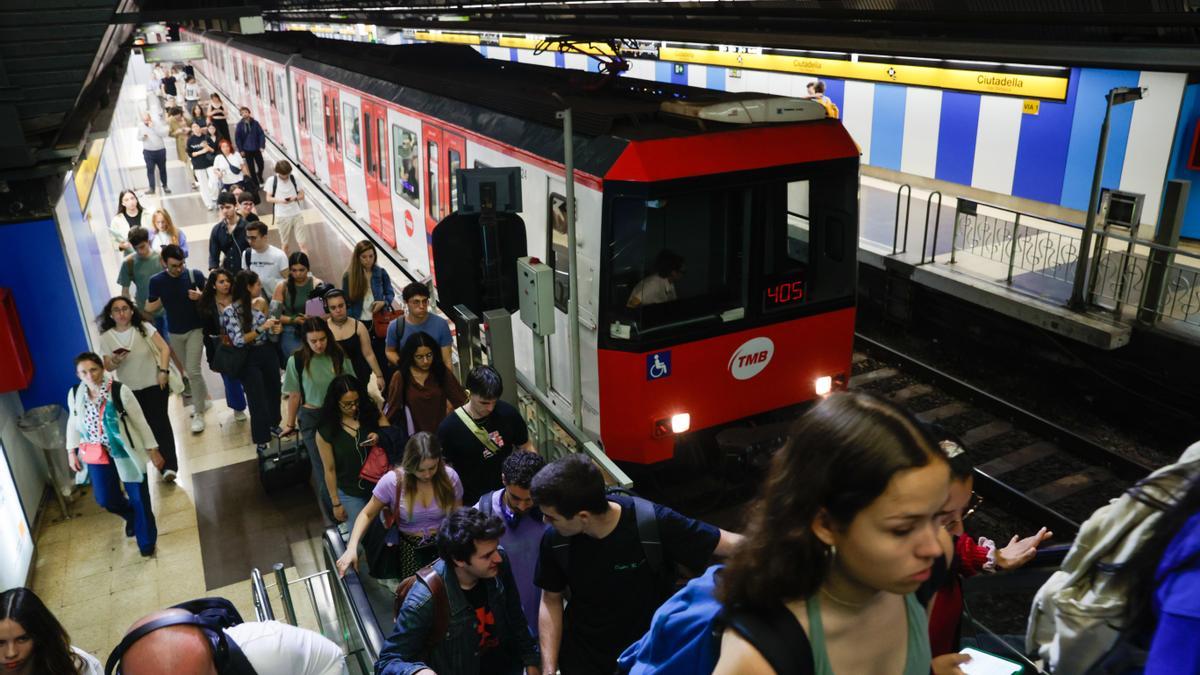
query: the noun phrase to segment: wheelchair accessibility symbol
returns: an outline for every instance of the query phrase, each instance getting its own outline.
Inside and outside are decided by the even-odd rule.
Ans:
[[[647,356],[646,367],[646,379],[650,381],[669,377],[671,373],[671,353],[670,350],[651,354]]]

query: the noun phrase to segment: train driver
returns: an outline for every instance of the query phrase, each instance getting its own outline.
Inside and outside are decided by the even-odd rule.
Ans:
[[[677,297],[675,285],[685,274],[684,258],[678,254],[664,248],[655,259],[654,270],[650,275],[642,279],[633,289],[627,302],[627,308],[635,308],[646,305],[658,304],[675,301]]]

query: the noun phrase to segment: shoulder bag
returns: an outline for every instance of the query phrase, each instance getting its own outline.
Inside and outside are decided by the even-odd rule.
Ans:
[[[455,412],[458,417],[466,427],[485,448],[492,453],[497,453],[501,450],[491,438],[487,431],[478,426],[466,411],[464,406],[456,409]]]
[[[372,315],[373,329],[374,337],[378,339],[386,339],[388,327],[393,320],[404,316],[403,310],[394,309],[390,306],[386,306]]]
[[[184,389],[184,385],[182,376],[174,362],[168,358],[168,388],[170,393],[175,394],[181,394]],[[155,361],[156,367],[161,361],[161,352],[147,333],[143,337]]]
[[[244,368],[248,354],[247,349],[243,347],[239,348],[230,343],[227,337],[221,336],[218,341],[211,365],[212,370],[230,377],[239,378]]]

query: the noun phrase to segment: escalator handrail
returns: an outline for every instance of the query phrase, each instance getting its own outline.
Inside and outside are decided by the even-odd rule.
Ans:
[[[338,577],[336,569],[329,570],[333,582],[340,585],[349,602],[354,619],[357,624],[372,663],[377,660],[385,642],[385,638],[373,612],[360,578],[354,569],[350,568],[343,577]],[[331,561],[339,559],[346,549],[337,528],[332,527],[325,530],[323,538],[324,548]]]

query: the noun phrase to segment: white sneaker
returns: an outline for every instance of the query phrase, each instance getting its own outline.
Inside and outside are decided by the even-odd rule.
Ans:
[[[174,483],[177,478],[177,472],[173,470],[165,470],[162,475],[163,481],[167,483]]]
[[[202,414],[193,414],[191,425],[191,432],[195,434],[205,431],[206,425]]]
[[[233,419],[239,422],[246,421],[248,418],[246,412],[242,410],[238,410],[234,412]]]

